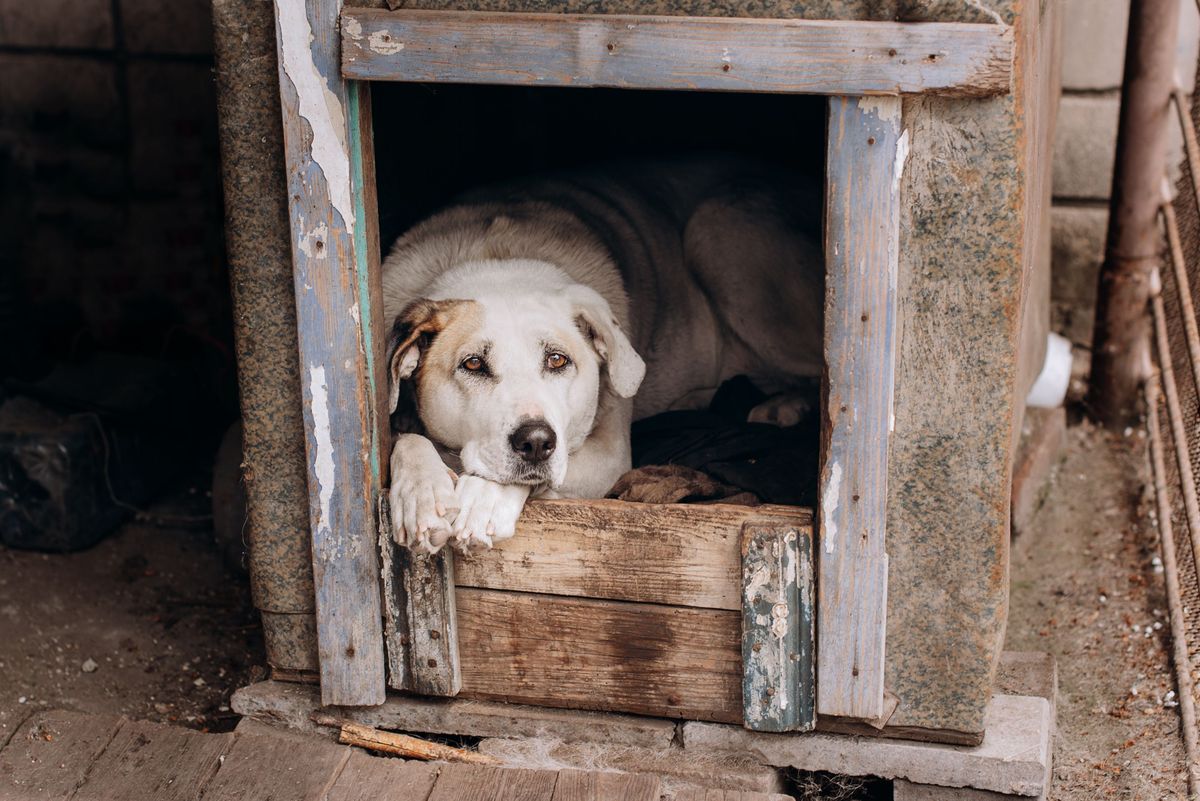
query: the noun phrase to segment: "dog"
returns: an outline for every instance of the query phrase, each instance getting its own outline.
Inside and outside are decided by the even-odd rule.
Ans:
[[[601,498],[631,466],[630,422],[671,409],[704,408],[722,381],[743,374],[774,397],[752,411],[749,419],[786,425],[798,416],[790,390],[822,372],[824,277],[820,230],[821,193],[816,183],[776,167],[730,158],[696,157],[670,161],[611,164],[478,190],[415,226],[396,242],[382,265],[384,313],[394,321],[388,343],[392,427],[398,434],[390,459],[393,535],[399,544],[435,552],[451,540],[464,551],[511,538],[527,498]]]

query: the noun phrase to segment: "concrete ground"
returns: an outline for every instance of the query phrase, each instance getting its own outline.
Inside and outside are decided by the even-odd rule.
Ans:
[[[1139,800],[1186,798],[1185,764],[1169,654],[1169,627],[1161,567],[1157,560],[1157,533],[1149,515],[1152,497],[1147,492],[1146,438],[1141,430],[1114,436],[1083,422],[1069,429],[1066,454],[1056,471],[1048,497],[1027,531],[1015,540],[1011,558],[1012,593],[1006,649],[1050,652],[1057,658],[1059,672],[1058,723],[1051,799],[1089,801],[1109,798]]]
[[[134,719],[176,723],[201,730],[224,731],[236,726],[237,718],[229,709],[229,697],[236,688],[266,675],[259,622],[251,604],[246,579],[225,567],[208,527],[171,528],[133,521],[92,549],[75,554],[51,555],[0,548],[0,743],[30,709],[57,708],[100,714],[124,714]],[[157,513],[193,516],[207,511],[208,502],[202,490],[184,490],[171,500],[154,507]]]
[[[1049,499],[1013,547],[1011,614],[1006,648],[1054,653],[1060,670],[1054,800],[1184,798],[1183,756],[1168,656],[1166,609],[1145,493],[1145,439],[1134,431],[1127,437],[1107,435],[1084,424],[1070,428],[1067,453],[1056,473]],[[232,690],[266,676],[260,634],[244,578],[224,566],[209,529],[131,523],[95,548],[78,554],[52,555],[0,550],[0,743],[31,708],[60,708],[225,731],[237,723],[227,704]],[[203,492],[183,493],[158,510],[189,515],[204,510]]]

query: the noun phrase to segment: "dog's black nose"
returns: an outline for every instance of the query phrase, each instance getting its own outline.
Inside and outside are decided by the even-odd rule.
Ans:
[[[512,448],[524,461],[531,463],[539,463],[548,460],[556,447],[556,435],[554,431],[546,422],[539,420],[522,423],[512,434],[509,441]]]

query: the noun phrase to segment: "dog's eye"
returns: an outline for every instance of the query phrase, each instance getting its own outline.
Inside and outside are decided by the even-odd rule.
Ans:
[[[462,369],[471,372],[478,372],[484,370],[485,364],[482,358],[473,356],[466,359],[460,365]]]
[[[546,355],[546,366],[552,370],[560,370],[569,364],[569,358],[562,353],[554,352]]]

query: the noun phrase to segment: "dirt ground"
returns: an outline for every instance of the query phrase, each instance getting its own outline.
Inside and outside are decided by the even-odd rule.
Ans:
[[[230,730],[237,722],[229,707],[229,696],[241,685],[266,676],[260,626],[250,600],[246,579],[226,568],[207,525],[174,528],[133,521],[90,550],[74,554],[52,555],[0,548],[0,744],[29,713],[44,708],[63,708],[87,712],[124,714],[131,718],[174,723],[210,731]],[[204,492],[193,489],[153,508],[154,513],[191,516],[208,511]]]
[[[1144,436],[1110,436],[1081,423],[1070,430],[1068,451],[1031,529],[1014,543],[1008,649],[1050,651],[1058,658],[1060,677],[1053,799],[1184,799],[1184,761],[1169,665],[1166,609],[1145,485]],[[226,730],[237,722],[227,706],[232,690],[265,675],[261,637],[244,578],[226,568],[206,527],[174,528],[134,522],[89,551],[67,555],[49,555],[0,549],[0,743],[31,710],[56,707],[176,723],[201,729]],[[161,513],[192,514],[205,509],[204,493],[193,490],[155,508]]]
[[[1048,497],[1027,534],[1017,537],[1012,550],[1012,589],[1007,649],[1054,653],[1060,671],[1052,798],[1064,801],[1107,799],[1186,799],[1185,763],[1169,655],[1170,644],[1166,600],[1147,485],[1146,440],[1143,432],[1133,430],[1126,436],[1106,434],[1085,423],[1071,427],[1066,456],[1056,471]]]

